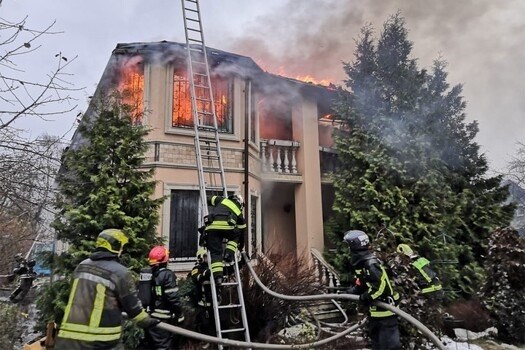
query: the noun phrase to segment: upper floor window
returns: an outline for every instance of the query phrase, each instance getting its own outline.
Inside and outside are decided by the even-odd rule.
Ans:
[[[185,70],[176,70],[173,77],[173,92],[172,127],[187,128],[193,128],[193,118],[191,106],[191,97],[189,81]],[[219,132],[228,133],[233,133],[233,119],[232,106],[233,84],[231,79],[212,76],[211,82],[218,128]],[[196,99],[197,107],[198,111],[212,113],[210,101]],[[202,114],[200,123],[206,125],[213,125],[213,119],[211,115]],[[205,89],[197,87],[200,85],[206,85],[196,80],[196,96],[205,96]]]
[[[120,93],[122,103],[128,106],[130,110],[134,124],[142,124],[144,109],[144,64],[142,56],[133,56],[131,57],[125,57],[120,63],[119,72],[120,76],[119,79],[118,90]]]

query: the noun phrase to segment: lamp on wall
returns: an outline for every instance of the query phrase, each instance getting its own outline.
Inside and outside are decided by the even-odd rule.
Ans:
[[[288,213],[292,210],[293,206],[291,203],[287,203],[283,205],[283,211],[287,213]]]

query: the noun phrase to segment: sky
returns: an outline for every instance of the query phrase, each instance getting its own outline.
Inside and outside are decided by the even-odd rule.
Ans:
[[[519,0],[388,0],[199,0],[206,46],[250,57],[266,71],[294,78],[309,76],[318,82],[331,82],[339,86],[346,77],[341,63],[353,61],[355,41],[362,25],[371,24],[378,36],[386,19],[399,11],[405,18],[410,40],[414,43],[412,56],[418,59],[419,68],[430,68],[434,59],[441,57],[448,61],[449,83],[453,85],[462,84],[464,97],[467,103],[467,122],[477,120],[480,129],[476,141],[487,158],[492,171],[503,171],[516,151],[517,143],[525,141],[525,1]],[[78,56],[70,66],[68,81],[81,90],[74,93],[78,105],[74,111],[53,121],[28,121],[20,127],[27,128],[32,135],[47,134],[69,135],[77,115],[87,109],[88,97],[92,95],[114,48],[117,43],[167,41],[185,42],[180,0],[0,0],[0,18],[15,22],[27,16],[26,26],[41,30],[56,21],[53,30],[61,33],[48,36],[37,51],[20,59],[20,65],[29,76],[39,76],[52,70],[55,53],[60,52],[69,59]]]

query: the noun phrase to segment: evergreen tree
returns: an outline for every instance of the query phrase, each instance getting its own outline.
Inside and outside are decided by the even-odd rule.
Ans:
[[[347,127],[338,132],[335,138],[342,166],[333,180],[336,193],[334,205],[335,216],[329,228],[332,238],[340,244],[343,231],[350,229],[362,229],[369,233],[373,241],[380,227],[385,226],[395,233],[395,238],[373,242],[384,250],[393,249],[397,243],[409,243],[423,255],[432,260],[455,261],[459,263],[437,266],[450,287],[468,295],[474,291],[481,277],[481,264],[484,251],[483,241],[494,228],[508,225],[512,212],[512,206],[501,206],[507,195],[507,189],[500,187],[500,177],[487,177],[487,163],[474,139],[478,130],[476,123],[465,123],[465,103],[461,95],[461,85],[450,88],[447,82],[446,63],[440,59],[435,61],[431,71],[418,68],[416,59],[410,57],[412,49],[403,17],[399,13],[390,17],[385,23],[376,45],[373,38],[373,28],[364,26],[358,39],[354,62],[343,64],[348,77],[345,83],[350,92],[342,91],[340,100],[335,105],[336,114]],[[342,269],[346,258],[342,257],[332,261]]]
[[[128,106],[115,103],[111,104],[105,103],[106,107],[101,107],[98,112],[85,117],[78,129],[81,142],[76,142],[64,152],[61,171],[57,181],[59,193],[57,201],[57,212],[53,225],[57,235],[57,239],[70,245],[68,251],[54,258],[54,274],[65,277],[47,287],[39,301],[39,306],[45,320],[61,320],[63,310],[67,302],[71,274],[78,264],[94,251],[96,238],[101,231],[107,228],[118,228],[123,230],[130,239],[120,260],[136,273],[146,262],[147,254],[152,245],[160,243],[156,235],[155,228],[158,222],[159,208],[164,198],[152,199],[156,183],[152,180],[153,170],[143,169],[144,156],[148,146],[143,140],[148,131],[145,127],[133,125],[133,114]]]

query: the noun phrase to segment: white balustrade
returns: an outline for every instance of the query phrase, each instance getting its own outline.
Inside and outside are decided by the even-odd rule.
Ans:
[[[297,151],[300,145],[300,143],[296,141],[286,140],[267,140],[261,141],[261,152],[262,170],[265,172],[271,172],[287,174],[298,174],[297,165]]]

